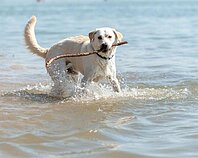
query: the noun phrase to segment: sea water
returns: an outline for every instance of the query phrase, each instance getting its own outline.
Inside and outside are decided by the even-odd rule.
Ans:
[[[198,1],[194,0],[69,0],[45,0],[38,2],[34,0],[1,0],[0,7],[0,112],[0,157],[9,158],[20,157],[29,158],[69,158],[73,157],[78,158],[86,157],[95,158],[140,158],[144,157],[169,158],[179,157],[184,158],[193,158],[198,157],[198,75],[197,67],[198,63]],[[78,89],[73,97],[65,99],[55,99],[48,96],[52,82],[45,69],[45,64],[43,59],[31,53],[25,46],[23,34],[25,24],[32,15],[37,16],[36,35],[40,45],[47,48],[63,38],[81,34],[85,35],[99,27],[110,27],[114,28],[123,34],[124,38],[129,44],[118,47],[116,57],[117,75],[121,84],[122,92],[118,94],[114,93],[108,83],[91,84],[84,93]]]

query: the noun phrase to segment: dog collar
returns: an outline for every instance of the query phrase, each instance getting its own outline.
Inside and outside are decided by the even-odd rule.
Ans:
[[[111,60],[114,56],[114,55],[110,57],[105,57],[101,55],[98,53],[96,53],[99,57],[105,60]]]

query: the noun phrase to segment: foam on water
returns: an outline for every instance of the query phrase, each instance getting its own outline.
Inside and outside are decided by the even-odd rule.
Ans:
[[[46,102],[57,101],[61,103],[70,102],[74,102],[78,103],[80,102],[84,103],[85,102],[87,103],[95,101],[110,100],[118,100],[116,101],[129,99],[132,100],[157,101],[164,100],[179,100],[186,99],[192,97],[193,90],[192,92],[192,90],[185,87],[182,87],[178,85],[173,87],[169,87],[165,86],[161,87],[151,87],[147,86],[141,87],[131,87],[127,85],[122,86],[122,91],[119,93],[113,92],[113,91],[110,85],[106,84],[97,84],[93,83],[88,86],[89,87],[83,88],[76,86],[74,95],[68,98],[58,98],[52,97],[48,95],[50,91],[52,84],[45,84],[39,83],[35,85],[28,85],[18,90],[14,90],[11,92],[4,92],[2,96],[17,97],[21,98],[22,99],[27,99],[33,101],[42,102]]]
[[[185,99],[190,96],[191,92],[186,88],[179,88],[165,87],[141,88],[137,87],[135,88],[131,88],[127,86],[126,85],[123,89],[122,87],[122,92],[118,93],[113,92],[111,88],[107,85],[97,85],[99,86],[91,85],[86,91],[86,93],[77,93],[73,99],[76,101],[91,101],[95,100],[112,99],[122,100],[125,99],[144,100],[154,100],[154,101],[170,99],[169,100],[181,99]]]

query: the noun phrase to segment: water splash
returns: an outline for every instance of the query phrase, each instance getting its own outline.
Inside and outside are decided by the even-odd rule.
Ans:
[[[122,92],[118,93],[114,92],[113,91],[110,85],[106,84],[97,84],[93,83],[88,86],[89,87],[83,88],[77,86],[75,91],[75,95],[69,98],[55,98],[48,95],[50,91],[52,84],[45,84],[39,83],[35,85],[28,85],[24,87],[19,90],[15,90],[11,92],[4,93],[2,96],[18,97],[28,99],[33,101],[44,102],[59,101],[60,103],[71,102],[88,102],[104,100],[110,99],[113,100],[123,100],[127,99],[140,100],[150,101],[149,100],[155,101],[166,100],[172,100],[185,99],[191,96],[192,92],[187,88],[179,86],[168,87],[164,86],[165,87],[150,87],[145,85],[144,87],[131,87],[127,85],[122,86]]]
[[[142,100],[151,100],[155,101],[166,100],[172,100],[185,99],[191,96],[192,92],[187,88],[179,86],[168,87],[166,86],[161,87],[155,86],[157,87],[150,87],[145,85],[144,87],[130,87],[127,85],[123,85],[122,90],[123,91],[119,93],[113,92],[113,91],[110,85],[106,84],[94,84],[94,83],[89,85],[86,89],[78,88],[77,89],[75,96],[72,97],[72,100],[78,102],[87,102],[101,100],[105,100],[109,99],[114,100],[123,100],[127,99]]]

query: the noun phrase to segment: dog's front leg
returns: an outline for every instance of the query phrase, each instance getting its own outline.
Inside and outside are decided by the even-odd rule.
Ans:
[[[48,67],[47,66],[47,70],[52,79],[54,83],[54,84],[50,93],[50,95],[59,97],[66,97],[71,96],[73,92],[73,88],[71,83],[70,80],[69,75],[67,73],[67,68],[65,62],[65,60],[61,59],[62,60],[58,60],[53,63]]]
[[[92,69],[87,69],[87,71],[85,72],[83,77],[81,81],[81,87],[84,88],[88,87],[91,82],[93,81],[95,80],[93,80],[96,75],[95,71],[90,70]]]
[[[81,86],[82,88],[86,88],[91,81],[89,77],[88,76],[84,76],[81,81]]]
[[[109,76],[108,78],[111,84],[114,91],[115,92],[120,92],[121,91],[119,82],[117,78],[115,77],[117,76]]]

